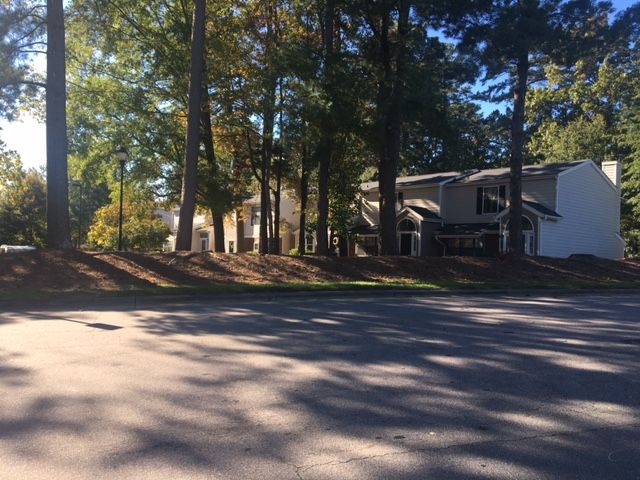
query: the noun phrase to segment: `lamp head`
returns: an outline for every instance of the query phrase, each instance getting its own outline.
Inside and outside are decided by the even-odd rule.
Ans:
[[[129,156],[128,152],[126,148],[121,146],[115,153],[117,159],[121,162],[125,162],[128,160]]]

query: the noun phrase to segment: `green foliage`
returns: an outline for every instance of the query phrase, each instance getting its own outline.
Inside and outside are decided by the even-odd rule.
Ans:
[[[594,115],[592,119],[579,118],[563,126],[553,121],[544,123],[538,130],[528,146],[529,152],[534,156],[543,160],[548,163],[566,162],[584,159],[590,159],[598,162],[612,159],[611,145],[612,135],[608,130],[605,120],[601,115]]]
[[[299,250],[296,246],[295,248],[290,249],[288,253],[289,256],[299,256]],[[313,250],[306,250],[305,255],[312,255],[314,254]]]
[[[22,169],[22,164],[18,155],[15,151],[9,150],[6,149],[6,144],[0,139],[0,190],[6,188],[20,180],[24,173]]]
[[[611,30],[619,37],[601,50],[583,58],[570,67],[562,67],[548,60],[543,64],[547,83],[533,90],[528,101],[528,119],[531,135],[528,152],[533,161],[562,162],[588,158],[598,163],[613,160],[623,162],[622,207],[621,227],[623,236],[627,242],[627,255],[640,255],[640,127],[640,56],[638,52],[638,24],[629,20],[635,12],[636,18],[640,8],[631,9],[618,19]]]
[[[123,249],[128,250],[159,250],[170,234],[170,230],[154,212],[154,206],[153,202],[136,201],[125,203],[123,209]],[[108,250],[114,250],[118,247],[119,204],[114,202],[103,207],[96,212],[88,236],[88,242],[92,246]]]
[[[44,247],[46,242],[46,184],[41,173],[34,170],[24,171],[19,160],[14,154],[6,156],[0,153],[0,169],[5,174],[0,177],[0,244],[29,245]]]
[[[11,120],[18,114],[17,109],[26,96],[34,96],[43,81],[34,74],[30,61],[32,55],[45,51],[42,40],[44,29],[43,15],[44,11],[44,5],[35,3],[28,0],[1,0],[0,5],[0,118],[5,117]]]

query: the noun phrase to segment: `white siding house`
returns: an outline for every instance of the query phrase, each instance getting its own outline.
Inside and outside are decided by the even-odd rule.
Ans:
[[[620,194],[619,185],[614,184],[615,176],[611,179],[590,160],[573,168],[560,173],[557,179],[557,211],[563,218],[558,221],[540,221],[540,243],[539,254],[544,256],[559,257],[567,257],[572,254],[590,254],[605,258],[615,259],[623,257],[625,244],[620,235]]]
[[[510,172],[508,168],[450,172],[412,177],[398,177],[396,185],[397,196],[397,234],[399,250],[402,255],[496,255],[506,252],[508,244],[508,225],[510,217],[509,192]],[[618,162],[604,162],[601,168],[590,160],[557,164],[524,165],[522,174],[523,226],[523,241],[525,254],[565,258],[575,254],[588,254],[612,259],[623,258],[625,244],[620,235],[620,189],[621,167]],[[375,181],[362,185],[361,214],[350,231],[354,237],[356,254],[376,254],[378,245],[378,190]]]

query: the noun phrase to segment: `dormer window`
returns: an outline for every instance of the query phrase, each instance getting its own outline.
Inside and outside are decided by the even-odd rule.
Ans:
[[[491,214],[496,214],[505,209],[506,207],[506,185],[499,185],[501,186],[477,187],[476,212],[478,215]]]

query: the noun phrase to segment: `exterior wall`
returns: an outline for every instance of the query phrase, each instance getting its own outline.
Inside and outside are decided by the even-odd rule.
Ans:
[[[565,258],[573,254],[590,254],[606,258],[617,259],[623,257],[624,243],[618,235],[620,228],[620,193],[604,176],[595,164],[590,162],[565,172],[558,177],[558,203],[556,211],[563,217],[556,222],[542,220],[540,235],[540,255]]]
[[[280,235],[283,240],[282,245],[282,253],[287,253],[291,247],[285,251],[285,247],[289,245],[289,240],[284,240],[291,232],[299,228],[299,214],[296,201],[288,196],[286,192],[282,192],[280,204]],[[244,229],[243,233],[245,238],[252,238],[259,239],[260,235],[260,226],[258,222],[256,225],[251,225],[251,218],[252,208],[260,208],[259,199],[254,198],[253,200],[244,203],[242,209],[242,216],[244,220]],[[253,251],[252,247],[249,251]]]
[[[442,256],[442,246],[435,240],[435,231],[441,228],[441,224],[434,222],[421,222],[420,229],[421,236],[420,237],[420,245],[419,256]]]
[[[444,219],[446,223],[489,223],[494,221],[496,213],[477,215],[476,210],[476,188],[481,187],[505,185],[507,206],[509,202],[510,190],[508,180],[500,183],[470,183],[447,185],[444,192]],[[542,179],[523,179],[523,199],[539,203],[551,209],[556,210],[556,178],[550,177]]]
[[[444,209],[444,219],[445,223],[489,223],[494,221],[496,213],[480,215],[476,214],[476,188],[480,186],[490,186],[488,185],[471,183],[462,185],[452,185],[446,187],[443,195]]]
[[[200,232],[209,232],[209,251],[212,247],[213,238],[211,224],[211,218],[209,215],[201,214],[195,214],[193,221],[193,225],[192,238],[191,251],[201,251]],[[208,224],[210,226],[207,228],[201,228]]]
[[[366,192],[361,200],[361,216],[363,220],[367,223],[371,225],[379,225],[379,206],[378,191],[373,192]]]
[[[438,215],[440,215],[439,195],[439,186],[432,186],[428,187],[403,190],[398,190],[404,193],[403,194],[404,206],[414,206],[426,208]]]
[[[225,252],[231,253],[229,241],[234,243],[234,252],[245,252],[254,250],[254,243],[258,242],[260,229],[259,224],[251,226],[251,207],[260,207],[254,200],[245,202],[239,210],[239,216],[233,212],[225,216],[224,222],[225,244]],[[281,230],[281,253],[286,254],[295,246],[295,240],[292,235],[292,231],[299,228],[299,217],[295,200],[283,193],[281,199],[280,212]],[[201,251],[201,233],[207,233],[209,240],[208,250],[213,250],[214,244],[214,236],[211,216],[207,214],[198,214],[194,216],[191,251]],[[179,220],[179,209],[173,209],[169,211],[163,210],[156,210],[156,214],[168,225],[172,233],[165,243],[165,249],[172,252],[175,248],[175,236]]]
[[[400,189],[396,190],[403,193],[403,202],[404,206],[414,206],[426,208],[440,216],[439,193],[439,185],[420,188]],[[377,190],[364,193],[362,200],[361,217],[366,223],[372,225],[379,225],[379,195]]]
[[[555,177],[550,178],[540,179],[523,179],[523,200],[527,200],[539,203],[553,210],[556,210],[556,185],[557,181]],[[507,186],[507,200],[510,190],[508,184]]]

